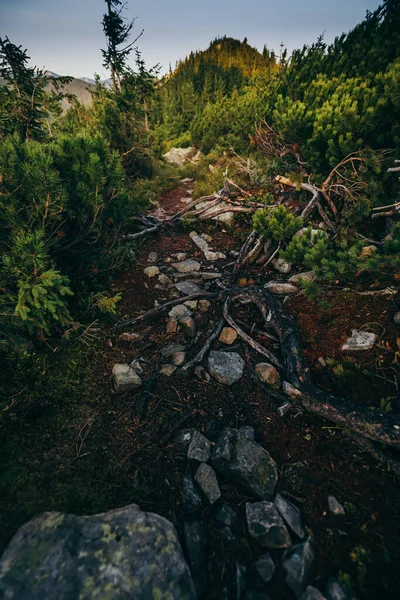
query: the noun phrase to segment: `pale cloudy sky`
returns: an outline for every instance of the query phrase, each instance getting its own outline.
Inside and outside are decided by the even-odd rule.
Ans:
[[[372,0],[155,0],[141,1],[127,0],[126,17],[137,17],[135,32],[146,31],[138,44],[148,67],[160,62],[165,72],[170,64],[174,67],[176,61],[183,58],[192,50],[205,49],[211,40],[220,35],[226,35],[240,39],[247,37],[249,43],[261,50],[265,44],[278,53],[280,42],[284,43],[290,50],[315,41],[318,35],[325,31],[325,39],[330,42],[338,35],[352,28],[364,18],[367,10],[375,10],[381,2]],[[105,46],[101,23],[105,5],[104,0],[0,0],[0,37],[8,36],[12,42],[27,48],[33,64],[64,75],[92,77],[96,71],[102,78],[108,76],[102,65],[100,48]]]

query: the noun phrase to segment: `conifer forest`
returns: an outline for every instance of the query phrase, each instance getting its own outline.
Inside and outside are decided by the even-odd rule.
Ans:
[[[35,67],[35,55],[3,34],[0,43],[0,600],[154,599],[317,600],[387,600],[399,598],[400,513],[400,2],[385,0],[350,31],[327,43],[324,35],[296,50],[255,48],[249,42],[222,35],[162,72],[160,65],[146,65],[139,47],[146,32],[127,18],[122,0],[98,0],[103,9],[101,61],[111,78],[82,81]]]

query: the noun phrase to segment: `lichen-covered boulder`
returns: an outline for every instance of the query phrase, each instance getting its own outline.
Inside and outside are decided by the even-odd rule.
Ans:
[[[173,600],[195,599],[195,594],[192,579],[173,525],[163,517],[155,514],[142,512],[135,504],[103,514],[82,517],[57,513],[45,513],[29,522],[20,528],[6,549],[0,561],[0,597],[5,599],[34,600],[142,600],[167,598]]]

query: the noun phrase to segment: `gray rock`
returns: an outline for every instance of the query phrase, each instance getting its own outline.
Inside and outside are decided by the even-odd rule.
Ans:
[[[187,458],[199,462],[206,462],[209,460],[211,452],[211,444],[209,440],[199,432],[195,431],[191,439],[188,450]]]
[[[296,284],[300,283],[301,280],[308,282],[312,281],[315,277],[315,273],[312,271],[307,271],[309,272],[304,272],[296,274],[291,276],[288,281],[291,283]]]
[[[150,252],[148,255],[148,260],[153,263],[157,262],[158,257],[157,253],[153,252]]]
[[[292,266],[290,263],[288,263],[282,259],[273,259],[271,263],[276,270],[284,274],[288,274],[291,270]]]
[[[186,513],[191,514],[200,511],[202,506],[202,500],[201,495],[197,487],[193,478],[189,475],[185,475],[183,479],[183,503],[184,509]]]
[[[180,273],[187,273],[193,271],[195,272],[200,270],[200,266],[201,267],[200,263],[194,260],[190,259],[182,261],[181,262],[173,263],[173,267]]]
[[[339,580],[331,577],[328,581],[325,592],[327,600],[357,600],[357,597],[351,587]]]
[[[338,501],[334,496],[330,495],[329,497],[328,495],[328,503],[330,512],[335,515],[345,515],[345,510],[343,506]]]
[[[214,504],[221,497],[221,493],[215,472],[213,468],[205,463],[202,463],[199,467],[195,475],[195,479],[197,483],[205,497],[207,501],[210,505]]]
[[[175,286],[181,293],[185,295],[189,295],[197,293],[201,291],[201,288],[197,285],[193,283],[190,283],[186,281],[176,283]]]
[[[272,579],[276,569],[275,564],[270,554],[267,554],[262,556],[255,562],[255,566],[260,576],[264,582],[269,583]]]
[[[281,549],[291,547],[291,541],[290,536],[282,519],[272,502],[264,501],[255,503],[246,503],[246,518],[248,530],[250,535],[260,546],[268,548],[278,548]]]
[[[159,268],[156,266],[150,266],[144,269],[144,273],[148,278],[152,278],[160,274]]]
[[[178,343],[174,342],[173,342],[161,349],[161,355],[164,357],[168,357],[173,356],[176,352],[180,352],[185,350],[185,347]]]
[[[142,365],[140,364],[139,360],[136,359],[132,361],[132,362],[129,366],[138,376],[142,376],[144,372],[143,369]]]
[[[147,600],[151,598],[170,598],[176,600],[195,599],[195,593],[192,580],[173,526],[169,521],[158,515],[142,512],[135,504],[102,514],[81,517],[52,512],[43,514],[20,528],[3,554],[0,563],[0,597],[31,600],[74,600],[78,598],[106,600]]]
[[[173,284],[171,280],[168,276],[164,274],[160,274],[158,277],[158,280],[161,285],[167,287]]]
[[[299,509],[290,502],[284,498],[278,493],[275,497],[274,502],[275,506],[282,517],[286,523],[295,534],[302,539],[306,535],[302,526],[301,517]]]
[[[253,441],[249,440],[239,429],[225,428],[219,435],[212,453],[211,462],[215,470],[261,499],[272,499],[278,479],[278,474],[276,464],[267,451]]]
[[[208,243],[204,238],[199,236],[196,232],[191,232],[189,235],[192,240],[200,250],[204,253],[206,260],[211,261],[215,261],[221,259],[225,259],[226,255],[221,252],[213,252]]]
[[[218,272],[213,273],[209,272],[201,272],[200,274],[203,279],[207,281],[208,280],[220,279],[222,277],[222,273]]]
[[[314,559],[314,552],[311,538],[308,538],[306,542],[295,545],[291,548],[285,551],[282,560],[282,565],[285,575],[285,580],[287,584],[296,596],[300,596],[305,589],[312,573],[312,567]]]
[[[191,311],[183,304],[179,304],[175,306],[174,306],[169,313],[169,317],[174,318],[179,320],[180,318],[184,317],[191,316]]]
[[[204,587],[206,583],[205,571],[206,551],[206,540],[204,526],[204,522],[195,518],[184,522],[183,532],[185,552],[197,593],[200,596],[204,590]]]
[[[325,596],[316,588],[311,586],[308,586],[305,591],[301,596],[299,600],[327,600]]]
[[[234,510],[228,505],[224,503],[213,507],[211,514],[213,520],[219,525],[230,528],[234,525],[236,518],[236,514]]]
[[[125,364],[116,364],[113,368],[112,373],[114,381],[114,386],[117,393],[123,393],[138,388],[142,385],[142,381],[140,377],[129,365]]]
[[[164,364],[166,365],[162,365],[159,371],[159,374],[162,375],[169,377],[171,377],[177,369],[178,368],[174,365],[170,364]]]
[[[185,332],[185,333],[191,337],[195,337],[196,335],[197,330],[196,325],[192,317],[188,316],[186,317],[181,317],[179,320],[180,325],[181,325]]]
[[[188,254],[185,252],[181,252],[174,255],[179,262],[184,261],[187,259]]]
[[[273,281],[269,281],[264,287],[266,291],[272,294],[281,295],[288,295],[296,293],[299,291],[297,287],[290,283],[284,283]]]
[[[250,426],[243,426],[239,428],[240,433],[249,441],[254,442],[255,440],[255,435],[254,428]]]
[[[275,389],[279,389],[281,384],[281,379],[279,373],[275,367],[268,363],[264,362],[262,363],[258,363],[255,367],[255,371],[257,375],[261,382],[265,384],[270,386]]]
[[[211,351],[208,360],[208,364],[210,375],[214,377],[221,384],[229,386],[240,380],[243,375],[245,363],[239,354],[234,352],[229,352]]]
[[[175,165],[179,167],[183,167],[189,160],[193,161],[195,157],[198,153],[194,147],[182,148],[177,148],[173,147],[168,152],[163,155],[163,157],[166,161]]]
[[[400,325],[400,311],[398,312],[394,315],[393,320],[395,324]]]
[[[352,330],[352,335],[345,343],[342,347],[342,351],[350,351],[354,352],[371,350],[376,342],[377,336],[375,333],[367,332],[366,331]]]

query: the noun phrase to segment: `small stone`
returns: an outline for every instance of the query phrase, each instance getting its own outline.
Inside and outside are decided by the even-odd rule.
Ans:
[[[175,371],[176,371],[177,367],[171,364],[166,364],[161,366],[160,371],[159,370],[160,375],[165,375],[163,376],[171,377]]]
[[[357,600],[357,597],[354,593],[351,587],[347,585],[343,582],[339,580],[334,578],[330,578],[326,587],[326,596],[327,600]]]
[[[195,284],[184,281],[185,282],[176,283],[175,286],[181,293],[187,296],[190,295],[197,293],[201,291],[201,288]]]
[[[352,335],[345,343],[342,347],[342,351],[350,351],[354,352],[363,351],[368,351],[372,349],[376,341],[377,337],[375,333],[363,331],[356,330],[352,330]]]
[[[196,335],[197,330],[196,325],[193,319],[190,316],[179,318],[179,322],[183,329],[184,329],[185,333],[191,337],[195,337]]]
[[[186,357],[186,353],[182,351],[173,353],[172,362],[175,366],[181,366],[185,363]]]
[[[314,559],[314,553],[312,545],[312,539],[308,538],[306,542],[296,545],[285,551],[282,561],[283,570],[284,570],[286,583],[296,596],[300,596],[303,592],[312,574],[312,567]]]
[[[255,371],[261,382],[270,386],[275,389],[279,389],[281,384],[281,379],[279,373],[276,368],[272,365],[264,362],[265,363],[258,363],[255,367]]]
[[[202,492],[210,505],[214,504],[221,496],[221,492],[218,483],[216,475],[214,469],[210,466],[203,462],[199,467],[195,475],[195,479]]]
[[[173,284],[171,280],[168,276],[164,274],[160,274],[158,277],[158,280],[161,285],[167,287]]]
[[[269,583],[272,579],[276,569],[275,564],[272,557],[268,554],[262,556],[255,562],[255,566],[260,576],[264,582]]]
[[[199,462],[206,462],[209,460],[211,452],[211,444],[209,440],[199,432],[195,431],[191,439],[188,450],[187,458]]]
[[[318,362],[322,367],[326,367],[327,365],[327,364],[324,358],[323,357],[319,357],[318,360]]]
[[[208,359],[209,373],[220,383],[229,386],[240,380],[243,375],[245,363],[239,354],[234,352],[229,352],[211,351]]]
[[[395,324],[400,325],[400,311],[398,312],[394,315],[393,320]]]
[[[169,357],[174,355],[175,353],[180,352],[185,350],[185,347],[175,342],[173,342],[161,349],[161,355],[164,357]]]
[[[281,295],[288,295],[298,293],[298,288],[293,285],[289,283],[284,283],[273,281],[269,281],[264,287],[266,291],[272,294]]]
[[[312,271],[307,271],[309,272],[304,272],[293,275],[288,280],[290,283],[297,284],[301,282],[301,280],[308,282],[312,281],[315,277],[315,273]]]
[[[177,253],[175,256],[178,261],[185,261],[187,258],[187,253]]]
[[[148,278],[152,278],[160,274],[159,268],[156,266],[150,266],[145,269],[144,268],[144,273]]]
[[[153,252],[150,252],[148,255],[148,261],[154,263],[157,261],[158,257],[157,253]]]
[[[202,299],[204,300],[199,300],[198,305],[199,310],[204,313],[205,313],[210,309],[211,305],[211,303],[207,300]]]
[[[137,375],[142,376],[144,372],[139,360],[136,359],[132,361],[132,362],[129,366]]]
[[[197,309],[198,301],[196,300],[192,300],[194,301],[187,301],[184,303],[190,310],[195,311]]]
[[[308,586],[305,591],[301,596],[299,600],[327,600],[325,596],[316,588],[311,586]]]
[[[168,257],[164,259],[164,262],[168,264],[172,263],[173,261],[174,260],[170,257]]]
[[[233,344],[236,340],[238,336],[237,333],[233,328],[229,327],[224,327],[221,333],[219,338],[219,342],[229,345]]]
[[[214,507],[211,512],[212,519],[219,525],[226,527],[232,527],[236,519],[236,514],[234,510],[230,506],[226,504],[221,504]]]
[[[334,496],[330,495],[329,497],[328,495],[328,503],[330,512],[335,515],[345,515],[345,510],[343,506],[338,501]]]
[[[278,548],[287,548],[291,546],[291,541],[290,536],[282,519],[272,502],[263,501],[255,503],[246,503],[246,518],[249,534],[257,543],[263,547]]]
[[[124,333],[120,335],[118,339],[122,342],[133,343],[137,341],[141,338],[141,335],[137,333]]]
[[[199,365],[195,367],[194,372],[197,378],[198,377],[201,381],[205,381],[209,382],[211,378],[210,377],[210,376],[204,368],[203,366]]]
[[[285,403],[278,407],[277,411],[280,416],[282,417],[289,412],[292,407],[292,404],[289,402],[285,402]]]
[[[178,320],[174,318],[170,318],[167,324],[166,330],[167,334],[172,334],[177,332],[178,330]]]
[[[169,313],[169,317],[179,319],[184,317],[191,316],[191,311],[184,304],[180,304],[175,306],[174,306]]]
[[[183,478],[183,501],[184,509],[186,513],[194,513],[201,510],[202,504],[202,498],[193,478],[189,475],[185,475]]]
[[[173,266],[179,273],[187,273],[193,271],[199,271],[201,267],[200,263],[194,260],[190,259],[189,260],[185,260],[180,262],[174,263]]]
[[[302,539],[305,534],[304,530],[302,526],[301,517],[299,509],[290,502],[283,497],[279,493],[275,495],[274,504],[277,509],[279,513],[290,528],[296,535]]]
[[[274,259],[271,263],[276,270],[284,274],[288,274],[291,270],[292,266],[290,263],[288,263],[282,259]]]
[[[113,367],[112,374],[114,379],[114,383],[115,389],[117,393],[123,393],[130,390],[139,388],[142,384],[142,381],[139,375],[126,364],[117,364]]]
[[[222,277],[222,273],[218,272],[213,273],[211,272],[200,272],[201,276],[205,281],[216,280],[214,279],[219,279]]]

